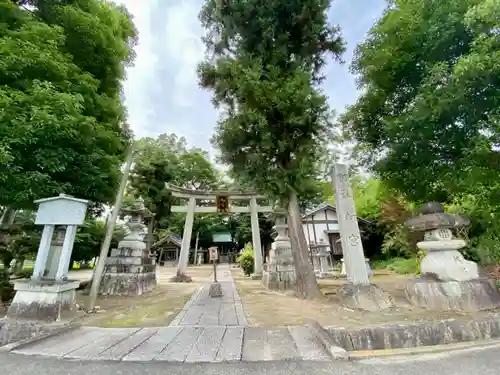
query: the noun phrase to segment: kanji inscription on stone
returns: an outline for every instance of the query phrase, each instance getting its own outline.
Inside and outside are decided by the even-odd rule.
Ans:
[[[361,243],[360,238],[359,236],[355,234],[351,234],[348,238],[349,242],[351,246],[356,246],[360,244]]]
[[[335,191],[335,201],[342,245],[343,256],[344,256],[348,280],[355,284],[369,284],[369,280],[364,255],[355,207],[349,182],[348,167],[344,164],[336,164],[332,176],[332,181]]]
[[[357,220],[357,216],[358,215],[347,212],[345,215],[345,219],[349,221]]]

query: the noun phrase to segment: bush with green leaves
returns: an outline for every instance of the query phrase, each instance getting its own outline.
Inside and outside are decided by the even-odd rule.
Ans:
[[[237,261],[240,267],[243,271],[246,276],[250,276],[254,271],[254,259],[253,248],[251,244],[247,243],[244,248],[243,252],[241,253],[237,259]]]

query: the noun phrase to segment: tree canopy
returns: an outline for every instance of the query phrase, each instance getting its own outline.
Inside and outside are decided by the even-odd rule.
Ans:
[[[371,29],[366,39],[357,47],[352,67],[353,72],[358,75],[360,88],[363,93],[355,104],[349,108],[342,121],[352,136],[365,148],[375,170],[390,185],[414,201],[430,200],[449,201],[456,195],[478,190],[489,190],[488,196],[498,202],[499,142],[500,74],[498,60],[500,56],[500,2],[495,0],[396,0],[390,2],[382,17]]]
[[[221,158],[241,180],[258,190],[290,206],[290,222],[292,245],[297,274],[298,294],[306,298],[320,295],[308,257],[304,234],[299,226],[300,216],[297,196],[310,195],[319,186],[314,182],[319,173],[317,163],[325,140],[331,129],[329,108],[319,86],[322,79],[322,68],[330,55],[337,59],[344,48],[337,27],[329,25],[326,14],[329,4],[328,0],[270,0],[230,1],[206,0],[199,17],[207,32],[204,41],[211,58],[199,65],[200,86],[213,91],[213,103],[224,111],[216,129],[213,141],[221,153]]]
[[[21,208],[31,207],[33,200],[64,192],[99,203],[112,201],[120,176],[120,166],[130,134],[125,122],[125,114],[120,95],[125,66],[131,63],[133,56],[132,48],[136,40],[136,32],[129,15],[124,8],[102,0],[80,0],[66,1],[44,0],[22,2],[32,6],[29,10],[10,0],[0,0],[0,205]]]

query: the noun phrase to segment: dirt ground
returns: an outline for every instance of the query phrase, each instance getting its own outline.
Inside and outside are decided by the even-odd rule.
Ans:
[[[175,275],[176,267],[166,266],[157,268],[157,277],[158,285],[154,290],[137,297],[105,296],[99,296],[97,302],[99,312],[92,314],[85,314],[81,319],[83,325],[105,327],[144,327],[167,326],[175,317],[196,290],[203,284],[211,280],[212,268],[209,266],[189,267],[187,273],[194,281],[190,283],[173,283],[168,280]],[[78,290],[76,300],[79,306],[88,306],[88,296]]]
[[[407,323],[422,320],[434,320],[459,317],[463,318],[471,315],[454,312],[440,313],[429,312],[410,305],[407,301],[404,294],[404,284],[410,276],[394,274],[387,271],[376,272],[372,279],[373,283],[392,295],[395,300],[395,307],[389,311],[379,312],[363,312],[350,309],[341,305],[338,293],[341,286],[346,282],[342,279],[329,279],[317,280],[325,297],[323,301],[308,301],[299,299],[293,296],[293,293],[280,293],[268,290],[257,280],[251,280],[245,277],[239,269],[232,269],[233,276],[242,301],[247,320],[250,325],[268,327],[305,324],[308,320],[312,319],[317,321],[324,326],[357,327],[374,324]],[[478,313],[473,316],[488,314],[486,313]]]

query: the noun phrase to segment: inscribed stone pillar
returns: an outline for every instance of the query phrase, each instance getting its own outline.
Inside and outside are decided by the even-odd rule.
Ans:
[[[258,217],[258,210],[256,198],[252,197],[250,201],[251,229],[252,229],[252,239],[254,254],[254,274],[258,277],[262,275],[262,267],[263,261],[261,245],[260,234],[259,222]]]
[[[51,243],[55,227],[55,225],[45,225],[43,230],[37,255],[34,267],[33,275],[30,279],[37,280],[41,279],[44,275],[45,267],[49,253]]]
[[[189,256],[190,245],[196,205],[196,200],[194,197],[190,197],[188,203],[184,229],[179,260],[178,261],[177,275],[186,275],[186,270],[188,262]]]
[[[61,256],[59,260],[56,276],[56,280],[62,280],[67,279],[73,247],[76,235],[77,229],[77,225],[68,225],[66,228],[64,240],[62,247]]]
[[[344,164],[336,164],[333,173],[332,180],[334,186],[336,207],[341,237],[343,252],[348,280],[354,284],[365,285],[370,284],[365,261],[361,238],[359,230],[354,201],[351,188],[349,184],[348,167]]]

